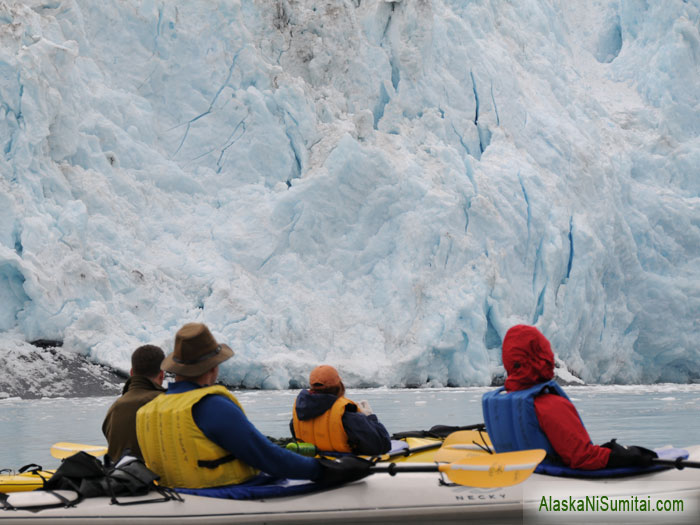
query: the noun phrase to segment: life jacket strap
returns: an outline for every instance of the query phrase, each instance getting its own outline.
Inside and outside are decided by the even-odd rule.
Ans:
[[[237,460],[235,454],[229,454],[218,459],[212,460],[198,460],[197,464],[200,467],[211,469],[214,469],[223,464]]]

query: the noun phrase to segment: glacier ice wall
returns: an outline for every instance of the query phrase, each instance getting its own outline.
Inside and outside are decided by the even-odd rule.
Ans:
[[[173,334],[184,321],[203,321],[237,353],[221,370],[225,382],[246,387],[281,388],[303,384],[311,367],[323,361],[339,366],[347,385],[484,385],[500,372],[500,340],[513,323],[535,324],[549,337],[558,356],[587,382],[699,381],[700,373],[700,7],[696,1],[597,0],[586,4],[556,0],[337,0],[173,0],[0,0],[0,329],[6,342],[52,338],[96,361],[127,369],[131,349],[147,341],[171,348]]]

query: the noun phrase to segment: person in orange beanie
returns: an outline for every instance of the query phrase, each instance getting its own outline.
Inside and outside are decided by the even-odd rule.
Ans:
[[[389,451],[391,447],[390,437],[385,427],[372,412],[367,401],[353,402],[345,397],[345,387],[336,369],[329,365],[321,365],[312,370],[309,378],[310,388],[302,390],[296,398],[290,428],[295,439],[314,444],[319,450],[371,455],[383,454]]]

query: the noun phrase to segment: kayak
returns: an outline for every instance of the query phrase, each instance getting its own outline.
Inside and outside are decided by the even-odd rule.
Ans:
[[[40,466],[36,468],[22,472],[20,468],[17,472],[7,469],[0,471],[0,493],[10,493],[30,491],[43,488],[44,482],[52,476],[55,470],[43,470]],[[432,462],[436,450],[441,445],[442,440],[434,438],[407,438],[401,442],[407,451],[416,449],[420,451],[390,459],[394,462]],[[54,457],[67,458],[69,454],[56,454],[57,446],[53,445],[52,450]],[[86,445],[81,445],[81,450],[85,450]],[[72,448],[70,452],[75,453],[76,449]]]
[[[700,514],[700,471],[693,468],[675,468],[616,478],[564,478],[535,473],[525,477],[523,482],[501,487],[477,487],[454,484],[437,472],[378,472],[358,481],[335,488],[305,494],[253,500],[231,500],[184,494],[179,500],[139,503],[155,499],[153,494],[136,497],[119,497],[120,505],[114,505],[108,497],[87,498],[70,507],[43,508],[52,494],[42,491],[18,493],[17,498],[35,498],[42,501],[30,509],[0,510],[0,525],[62,523],[121,524],[128,519],[128,524],[251,523],[377,523],[400,522],[405,524],[486,522],[491,523],[672,523],[697,525]],[[689,461],[700,461],[700,445],[686,448]],[[68,502],[72,499],[69,491],[61,491]],[[413,463],[415,467],[423,465],[435,468],[435,464]],[[408,464],[396,468],[413,468]],[[12,494],[7,501],[12,504]]]
[[[430,438],[409,437],[401,440],[391,442],[397,447],[385,458],[379,457],[380,462],[390,460],[397,463],[408,462],[412,463],[433,462],[436,451],[443,443],[442,439]],[[37,490],[44,486],[44,480],[48,480],[56,470],[43,470],[39,465],[32,465],[33,469],[22,472],[21,469],[17,472],[7,469],[0,471],[0,493],[10,493]],[[96,456],[104,455],[106,448],[102,446],[82,445],[61,442],[51,446],[51,452],[54,457],[63,459],[79,450],[85,451]],[[483,438],[474,431],[465,431],[461,434],[468,434],[470,440],[490,445],[487,435]],[[401,451],[406,451],[406,455],[401,455]],[[477,449],[477,445],[471,448]]]

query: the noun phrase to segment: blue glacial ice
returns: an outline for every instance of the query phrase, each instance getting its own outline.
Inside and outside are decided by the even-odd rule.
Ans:
[[[587,383],[700,382],[700,7],[697,1],[596,0],[595,5],[564,1],[435,0],[427,1],[344,0],[335,2],[272,0],[26,0],[0,2],[0,329],[6,353],[36,339],[63,340],[65,348],[126,371],[134,347],[147,341],[171,349],[174,332],[186,321],[203,321],[237,353],[221,370],[224,381],[242,387],[283,388],[304,385],[310,368],[322,362],[338,366],[348,386],[413,386],[486,385],[501,372],[500,343],[509,326],[519,323],[535,324],[550,338],[558,358]]]

